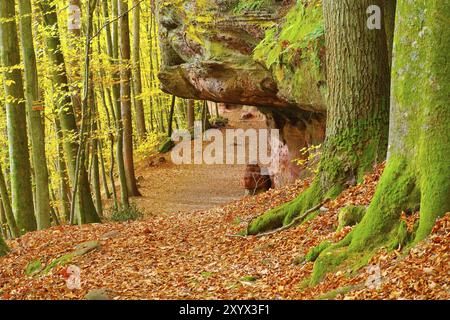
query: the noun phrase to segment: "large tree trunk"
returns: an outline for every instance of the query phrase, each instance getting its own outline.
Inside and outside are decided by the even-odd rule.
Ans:
[[[133,74],[134,104],[135,108],[136,126],[138,136],[140,139],[144,139],[146,134],[145,118],[143,102],[141,95],[142,95],[142,80],[141,76],[140,55],[140,11],[141,9],[139,0],[133,0],[133,7],[134,5],[133,14]]]
[[[366,10],[371,5],[376,4],[382,7],[383,0],[342,0],[338,1],[328,0],[323,2],[326,33],[327,59],[328,108],[326,139],[323,150],[318,174],[311,186],[295,200],[271,211],[256,219],[249,226],[247,232],[252,235],[288,224],[295,218],[324,199],[336,197],[345,188],[361,181],[365,173],[371,170],[373,165],[385,159],[387,147],[389,114],[389,85],[390,81],[386,35],[384,30],[368,30]]]
[[[127,186],[129,195],[134,196],[140,196],[137,186],[135,175],[133,152],[133,132],[132,123],[131,100],[131,88],[130,84],[131,78],[131,70],[128,66],[130,62],[130,47],[129,24],[128,6],[127,1],[117,0],[119,8],[119,26],[120,34],[119,41],[121,64],[121,70],[120,74],[121,78],[120,85],[121,108],[123,125],[123,153]]]
[[[450,131],[450,63],[447,56],[450,49],[450,30],[447,25],[450,18],[450,3],[437,0],[411,2],[406,0],[398,0],[398,7],[394,50],[390,133],[388,162],[373,199],[361,223],[343,240],[319,256],[314,268],[313,281],[317,283],[327,271],[331,271],[343,261],[353,257],[362,257],[364,252],[369,255],[382,245],[394,248],[405,245],[410,241],[417,242],[427,237],[435,224],[437,218],[450,210],[450,147],[448,135]],[[402,211],[414,211],[420,209],[420,220],[417,230],[405,237],[405,226],[399,221]]]
[[[3,72],[4,78],[4,91],[6,99],[6,112],[8,132],[9,153],[10,157],[11,183],[12,206],[18,228],[21,233],[36,230],[36,220],[34,214],[33,198],[31,180],[30,158],[29,154],[28,145],[24,92],[21,71],[15,67],[21,64],[18,42],[17,29],[15,22],[15,2],[12,0],[5,0],[0,2],[0,19],[3,21],[0,24],[0,36],[1,64],[5,71]]]
[[[35,50],[33,42],[32,25],[32,10],[30,0],[19,1],[21,37],[25,71],[27,116],[29,120],[30,133],[32,149],[32,157],[34,170],[35,184],[35,202],[36,206],[35,210],[38,229],[44,229],[51,226],[50,217],[50,209],[49,178],[46,157],[45,146],[45,135],[44,120],[40,108],[33,108],[34,102],[40,100]]]
[[[69,92],[68,80],[65,67],[64,57],[61,50],[61,44],[58,29],[58,21],[56,11],[56,7],[47,0],[43,0],[39,4],[43,13],[43,20],[46,27],[52,30],[52,34],[46,33],[47,53],[52,65],[51,76],[55,88],[59,119],[64,139],[63,144],[71,185],[74,186],[76,179],[76,162],[78,147],[77,139],[73,138],[78,136],[78,130]],[[101,222],[95,208],[90,189],[87,172],[83,160],[79,165],[78,195],[79,201],[75,199],[70,200],[77,201],[76,216],[86,223]]]

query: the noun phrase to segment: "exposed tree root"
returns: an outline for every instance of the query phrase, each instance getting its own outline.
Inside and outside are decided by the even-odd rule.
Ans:
[[[284,226],[288,225],[300,214],[304,213],[304,212],[322,202],[323,197],[323,193],[319,184],[316,179],[309,188],[294,200],[273,209],[258,217],[249,223],[247,230],[247,235],[254,235],[281,228]]]
[[[283,226],[277,229],[262,233],[255,235],[259,237],[270,235],[281,231],[286,230],[299,224],[311,213],[312,213],[318,210],[329,201],[332,199],[328,198],[327,198],[319,204],[308,210],[301,215],[292,220],[289,224]]]
[[[315,263],[310,285],[316,285],[323,279],[326,273],[334,271],[339,268],[349,268],[357,269],[365,265],[376,250],[382,247],[393,249],[404,246],[406,241],[413,239],[413,235],[408,235],[400,220],[402,211],[416,211],[420,202],[420,194],[417,187],[414,171],[404,158],[391,158],[380,181],[373,199],[362,221],[341,241],[325,249],[318,257]]]

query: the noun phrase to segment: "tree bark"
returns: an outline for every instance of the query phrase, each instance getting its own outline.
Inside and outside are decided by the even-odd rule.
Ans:
[[[417,210],[420,206],[420,222],[415,236],[417,242],[424,239],[431,231],[437,218],[450,210],[450,146],[448,142],[448,134],[450,130],[450,63],[447,58],[450,47],[450,31],[446,22],[450,17],[450,4],[435,0],[411,3],[399,0],[397,18],[399,22],[395,37],[395,47],[394,54],[389,159],[373,200],[364,219],[355,231],[350,248],[354,250],[362,249],[366,246],[374,246],[386,240],[386,234],[396,226],[402,210]],[[424,25],[419,15],[422,11],[426,14]]]
[[[99,139],[98,148],[99,158],[101,171],[103,188],[106,198],[109,199],[111,198],[111,193],[108,186],[108,178],[107,178],[105,162],[103,151],[103,141]]]
[[[326,138],[323,149],[318,174],[310,187],[295,200],[271,211],[253,221],[246,232],[254,234],[280,227],[290,223],[293,219],[320,202],[325,198],[333,198],[339,195],[343,189],[362,181],[364,175],[372,169],[373,165],[385,159],[388,139],[389,105],[389,89],[390,77],[389,73],[386,34],[384,30],[368,30],[366,10],[372,4],[382,6],[383,0],[374,1],[370,0],[326,0],[323,2],[326,34],[327,60],[327,77],[328,97]]]
[[[155,89],[156,72],[154,70],[154,65],[153,61],[154,49],[153,43],[154,39],[153,32],[153,11],[151,5],[149,8],[149,18],[146,25],[147,27],[147,41],[149,44],[149,60],[150,68],[149,83],[149,87],[152,92],[153,93]],[[155,131],[157,124],[156,120],[156,127],[154,124],[156,116],[155,115],[156,112],[154,95],[151,94],[149,98],[150,114],[150,125],[151,131]]]
[[[195,115],[195,101],[191,99],[189,100],[188,101],[187,110],[187,114],[188,130],[190,130],[190,131],[194,129]]]
[[[21,41],[24,61],[26,89],[26,99],[27,113],[30,132],[32,151],[32,160],[34,169],[35,193],[35,211],[37,223],[37,228],[41,230],[51,226],[50,217],[49,177],[45,149],[45,136],[44,119],[41,113],[41,110],[33,108],[35,102],[41,100],[39,96],[39,89],[35,49],[34,49],[32,29],[32,10],[30,0],[19,0]]]
[[[5,239],[9,238],[8,237],[9,228],[6,217],[5,212],[1,198],[0,199],[0,237],[2,237]]]
[[[116,194],[114,174],[114,161],[115,163],[114,150],[115,143],[114,141],[113,128],[111,120],[110,111],[107,104],[105,90],[103,81],[100,81],[100,94],[103,107],[105,112],[107,122],[108,130],[108,136],[110,144],[110,170],[109,174],[111,182],[112,189],[112,193],[114,204],[114,208],[118,208],[117,194]],[[103,183],[105,193],[108,199],[112,198],[111,197],[111,192],[109,191],[106,174],[106,168],[104,158],[103,149],[103,140],[100,140],[99,147],[100,158],[101,162]],[[115,123],[114,105],[113,104],[112,99],[109,99],[112,114],[114,123]],[[105,78],[105,74],[103,69],[101,68],[99,72],[100,78],[103,79]],[[98,52],[101,53],[100,41],[98,41]]]
[[[92,131],[94,135],[91,145],[92,153],[92,167],[93,169],[92,182],[95,199],[95,203],[98,214],[101,216],[103,215],[103,210],[101,194],[100,185],[100,178],[99,155],[99,143],[98,134],[99,136],[98,127],[98,112],[94,102],[93,106],[94,110],[94,115],[92,124],[93,126]],[[93,85],[92,90],[93,92]]]
[[[12,207],[20,233],[36,230],[36,220],[34,214],[33,198],[31,180],[30,157],[28,147],[25,98],[21,72],[15,67],[21,64],[18,41],[17,28],[15,22],[15,1],[11,0],[5,0],[0,2],[0,18],[2,22],[0,25],[0,36],[1,64],[5,71],[3,72],[4,78],[4,90],[6,98],[6,111],[10,160],[11,180]]]
[[[141,22],[140,13],[141,8],[140,5],[140,0],[133,0],[133,7],[134,5],[133,14],[133,82],[134,100],[136,123],[136,127],[138,136],[141,140],[145,139],[146,133],[145,118],[143,102],[141,95],[142,95],[142,81],[140,61],[140,20]]]
[[[384,14],[385,18],[385,27],[387,40],[388,52],[389,65],[391,68],[392,62],[393,42],[394,38],[395,24],[396,8],[397,4],[397,0],[385,0]]]
[[[123,124],[123,153],[125,169],[125,173],[128,192],[130,196],[140,196],[137,186],[135,175],[133,152],[133,132],[131,106],[131,88],[130,84],[131,78],[131,70],[129,66],[130,62],[130,47],[129,24],[128,6],[127,1],[117,0],[119,9],[119,29],[120,33],[119,42],[121,63],[120,74],[120,89],[121,109]]]
[[[172,135],[173,131],[173,121],[175,108],[176,96],[173,95],[172,98],[169,114],[168,123],[168,135],[169,139]]]
[[[20,236],[20,233],[15,220],[8,193],[7,185],[5,179],[3,172],[3,170],[0,163],[0,196],[4,211],[7,223],[8,223],[9,229],[11,233],[11,236],[15,238]]]
[[[68,35],[68,44],[73,53],[69,58],[71,84],[70,88],[72,103],[76,118],[78,124],[81,119],[81,103],[82,105],[80,89],[78,85],[80,81],[81,75],[80,61],[79,58],[81,54],[81,47],[79,46],[81,38],[81,0],[69,0]]]
[[[0,257],[5,255],[9,252],[9,248],[8,247],[1,236],[0,237]]]
[[[64,140],[59,120],[56,116],[54,122],[54,128],[56,133],[57,145],[57,168],[59,179],[59,191],[61,204],[61,208],[63,212],[66,223],[70,221],[70,200],[69,195],[70,191],[69,182],[66,163],[64,158],[64,154],[62,141]]]

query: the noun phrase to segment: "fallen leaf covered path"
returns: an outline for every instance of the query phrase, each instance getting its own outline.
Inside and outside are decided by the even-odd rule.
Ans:
[[[152,215],[141,221],[74,226],[54,227],[48,230],[30,233],[17,240],[9,241],[12,251],[9,255],[0,259],[0,299],[83,299],[88,292],[95,289],[105,289],[113,299],[304,299],[319,298],[326,294],[333,298],[450,298],[448,282],[450,214],[439,221],[431,238],[404,256],[394,252],[381,252],[373,258],[372,263],[380,264],[383,277],[382,287],[377,290],[369,289],[363,285],[368,276],[364,270],[350,277],[343,272],[331,273],[323,283],[311,289],[305,285],[313,266],[311,262],[294,264],[293,258],[303,255],[311,248],[325,239],[337,241],[349,232],[349,227],[335,234],[338,209],[348,204],[368,204],[380,175],[379,171],[366,178],[365,184],[349,189],[339,198],[326,204],[328,211],[297,227],[265,237],[233,238],[225,236],[244,227],[249,219],[273,206],[293,198],[307,186],[308,182],[298,182],[291,186],[252,197],[247,197],[227,205],[204,211]],[[99,247],[83,255],[75,257],[69,263],[81,268],[81,289],[69,290],[64,276],[65,266],[56,266],[46,274],[27,275],[25,271],[30,262],[39,259],[43,265],[47,265],[62,255],[72,252],[79,244],[88,241],[99,241]],[[421,281],[411,281],[412,277],[420,277]]]

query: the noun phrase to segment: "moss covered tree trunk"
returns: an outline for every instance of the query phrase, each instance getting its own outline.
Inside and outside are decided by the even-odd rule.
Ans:
[[[49,178],[45,148],[45,133],[44,120],[41,111],[37,108],[33,108],[34,102],[41,100],[39,96],[39,87],[35,51],[33,42],[32,25],[32,9],[30,0],[21,0],[19,3],[20,19],[21,41],[24,61],[26,89],[26,100],[28,121],[29,125],[32,150],[32,158],[34,171],[35,191],[35,208],[37,224],[37,229],[44,229],[51,226],[50,217],[50,207]]]
[[[450,122],[450,63],[447,58],[450,47],[450,31],[447,24],[450,17],[450,3],[438,1],[417,2],[413,5],[404,0],[399,2],[398,25],[396,32],[393,68],[392,103],[389,149],[389,158],[385,172],[366,216],[354,233],[351,249],[361,249],[368,245],[373,246],[386,239],[386,235],[397,223],[402,210],[420,208],[420,222],[416,235],[416,240],[421,240],[427,236],[434,225],[436,218],[450,210],[450,146],[449,142]]]
[[[448,59],[450,48],[450,30],[447,25],[450,18],[450,3],[437,0],[411,2],[406,0],[399,0],[397,11],[397,25],[395,33],[393,60],[391,117],[388,162],[373,199],[361,223],[342,241],[321,254],[315,264],[312,282],[319,282],[325,273],[334,269],[344,261],[356,257],[360,257],[364,251],[369,255],[380,246],[384,245],[394,248],[407,245],[408,240],[416,242],[427,237],[435,224],[437,218],[450,210],[450,145],[449,141],[450,123],[450,63]],[[399,219],[403,211],[420,209],[419,224],[415,232],[405,237]]]
[[[326,137],[318,174],[309,189],[293,201],[270,211],[252,222],[247,229],[249,235],[280,227],[289,223],[296,217],[308,209],[316,205],[326,197],[336,197],[345,188],[362,180],[363,176],[377,163],[385,159],[387,149],[389,114],[389,85],[390,81],[386,35],[384,30],[368,30],[366,9],[371,5],[376,4],[382,7],[382,1],[362,0],[350,0],[334,1],[328,0],[323,2],[326,33],[327,62],[328,106]]]
[[[0,199],[0,237],[7,238],[8,238],[9,234],[9,230],[7,221],[6,217],[5,212],[1,198]]]
[[[127,1],[121,0],[117,0],[119,9],[119,42],[121,63],[120,80],[120,93],[121,107],[123,126],[123,153],[125,169],[126,180],[129,196],[140,196],[137,185],[135,174],[133,152],[133,130],[132,123],[131,100],[131,70],[129,66],[130,62],[130,43],[128,6]]]
[[[51,75],[56,95],[55,101],[57,102],[58,114],[63,135],[63,147],[71,184],[74,187],[76,178],[76,162],[78,147],[78,130],[69,90],[68,80],[65,65],[65,61],[61,49],[61,44],[58,29],[58,20],[56,10],[56,6],[48,0],[44,0],[38,3],[43,13],[43,20],[46,27],[46,40],[48,56],[52,66]],[[76,210],[76,214],[79,223],[91,223],[100,222],[92,197],[87,174],[84,162],[82,160],[79,166],[79,175],[77,199],[70,199],[77,202]]]
[[[12,207],[20,233],[36,230],[36,220],[34,214],[33,196],[32,192],[30,160],[28,145],[24,89],[21,72],[17,66],[21,65],[17,31],[15,20],[15,1],[11,0],[5,0],[0,2],[0,38],[1,64],[3,68],[4,93],[6,98],[6,111],[9,151],[11,178]]]
[[[6,255],[9,251],[9,249],[2,237],[0,234],[0,257]]]

